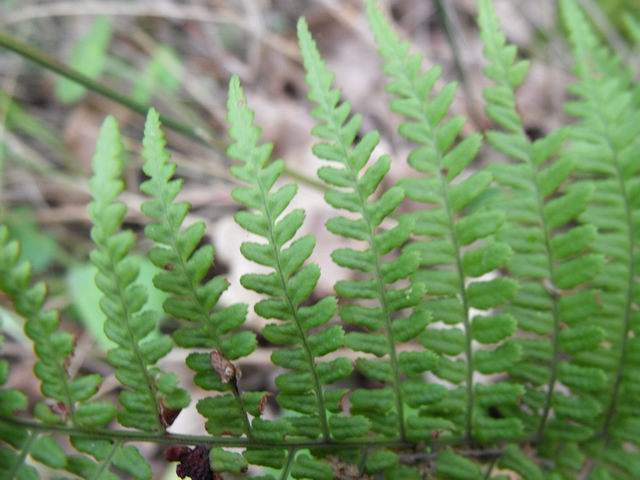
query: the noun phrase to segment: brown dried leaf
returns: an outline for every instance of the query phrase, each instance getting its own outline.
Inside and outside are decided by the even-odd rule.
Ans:
[[[213,368],[218,374],[223,383],[228,383],[233,380],[233,381],[237,381],[240,377],[240,372],[238,368],[231,362],[223,356],[220,352],[216,351],[212,351],[210,356],[211,364]]]

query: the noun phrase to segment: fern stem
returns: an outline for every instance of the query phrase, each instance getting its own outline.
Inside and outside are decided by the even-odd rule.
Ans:
[[[559,300],[556,287],[553,283],[553,279],[555,275],[555,270],[553,254],[551,244],[550,232],[546,226],[544,218],[544,200],[542,197],[531,155],[529,155],[529,164],[531,172],[531,181],[535,188],[537,212],[541,223],[545,250],[548,266],[550,288],[546,288],[549,291],[552,304],[553,331],[552,336],[552,364],[550,377],[544,403],[542,416],[541,416],[537,431],[537,436],[542,437],[549,417],[554,393],[557,383],[558,369],[560,361],[560,353],[559,336],[561,327],[560,323]]]
[[[245,433],[249,439],[253,438],[252,428],[244,401],[236,379],[232,379],[232,391],[242,413],[242,418],[245,429]]]
[[[69,386],[69,381],[68,373],[63,366],[58,365],[61,378],[66,398],[68,403],[69,412],[69,419],[73,425],[75,423],[75,403],[73,400]]]
[[[330,434],[322,388],[314,358],[309,345],[307,336],[302,325],[297,307],[293,303],[287,282],[283,272],[280,251],[278,247],[274,230],[275,220],[270,209],[268,199],[268,193],[263,184],[261,179],[257,173],[257,183],[261,193],[265,216],[267,217],[269,241],[276,264],[276,272],[289,309],[291,313],[299,335],[303,345],[303,349],[309,365],[313,379],[315,394],[319,412],[319,416],[324,439],[329,440]]]
[[[587,479],[592,478],[594,471],[602,461],[602,456],[607,449],[611,440],[610,429],[617,410],[618,401],[626,362],[626,356],[631,325],[635,273],[633,220],[626,187],[618,160],[618,155],[612,144],[609,136],[605,135],[606,141],[613,155],[613,162],[624,205],[624,212],[628,227],[629,274],[621,341],[620,352],[609,399],[602,427],[598,436],[602,439],[603,446],[595,459],[590,459],[591,464],[585,477]]]
[[[122,443],[139,442],[167,445],[201,445],[235,448],[245,448],[249,447],[263,449],[279,448],[306,449],[360,449],[393,448],[411,450],[415,450],[416,443],[407,441],[378,439],[374,440],[341,441],[332,439],[326,440],[311,440],[289,441],[238,438],[234,437],[218,437],[199,435],[191,435],[166,433],[157,433],[133,430],[113,429],[85,429],[53,424],[49,424],[10,417],[0,417],[0,421],[13,426],[39,432],[60,433],[81,438],[93,438],[102,440],[121,441]],[[430,447],[444,447],[450,445],[466,445],[474,443],[461,437],[449,437],[442,439],[434,439],[424,445]],[[512,443],[527,444],[537,443],[537,439],[532,436],[526,436],[509,438],[504,440]]]
[[[3,47],[40,66],[80,85],[97,94],[125,107],[130,110],[145,116],[151,106],[138,102],[132,98],[122,94],[68,66],[38,49],[0,31],[0,47]],[[224,152],[226,148],[224,141],[214,137],[209,133],[200,128],[196,128],[165,115],[160,115],[161,121],[168,128],[188,138],[197,142],[203,146],[218,152]],[[295,180],[321,191],[325,190],[324,184],[315,179],[285,165],[285,173]]]
[[[358,463],[358,476],[359,474],[361,478],[362,477],[364,476],[366,466],[366,462],[368,458],[369,453],[369,449],[368,448],[364,448],[362,452],[361,457]]]
[[[317,90],[321,98],[317,103],[325,112],[330,124],[335,143],[339,146],[341,155],[344,159],[344,164],[348,171],[353,188],[358,197],[360,211],[367,227],[367,242],[371,251],[374,262],[374,271],[379,302],[381,307],[385,323],[385,336],[387,340],[389,351],[389,360],[393,375],[393,387],[399,426],[399,434],[402,441],[406,439],[404,412],[404,403],[399,380],[400,375],[399,370],[395,342],[391,326],[391,314],[386,299],[380,263],[380,256],[375,241],[374,228],[367,208],[367,203],[358,181],[358,174],[348,160],[352,146],[346,145],[340,132],[341,126],[337,123],[330,100],[324,88],[318,86]],[[314,78],[321,78],[321,72],[317,71],[317,66],[311,62],[308,67]]]
[[[100,480],[103,473],[108,472],[111,463],[113,458],[124,441],[120,440],[114,441],[110,450],[106,457],[100,461],[100,467],[91,478],[93,480]]]
[[[487,468],[485,475],[483,476],[484,480],[489,480],[494,469],[501,454],[499,455],[494,457],[490,462]]]
[[[358,195],[362,217],[366,224],[368,236],[367,242],[372,253],[372,257],[374,261],[374,271],[379,300],[385,322],[385,336],[388,342],[390,364],[393,374],[393,387],[395,395],[396,408],[398,415],[400,440],[404,441],[406,438],[406,434],[404,422],[404,403],[399,378],[400,378],[395,341],[391,326],[391,314],[386,299],[385,290],[382,278],[382,273],[380,263],[380,256],[375,241],[375,234],[370,215],[366,207],[367,203],[360,186],[358,182],[358,175],[348,161],[344,162],[349,172],[354,189]],[[334,134],[342,151],[341,152],[345,159],[349,159],[349,147],[343,143],[339,130],[339,126],[335,122],[333,116],[329,116],[331,119],[331,124],[334,130]]]
[[[267,449],[276,448],[291,448],[296,449],[317,448],[321,449],[350,448],[360,449],[364,447],[376,448],[381,447],[413,449],[416,444],[394,440],[341,441],[332,439],[324,440],[313,440],[287,441],[239,438],[235,437],[218,437],[199,435],[192,435],[165,433],[161,434],[142,431],[98,429],[92,430],[86,430],[63,425],[47,424],[14,418],[0,417],[0,422],[4,422],[10,425],[24,428],[29,430],[56,433],[62,433],[83,438],[93,438],[105,440],[120,440],[125,443],[130,442],[142,442],[169,445],[201,445],[235,448],[242,448],[246,447]],[[460,443],[461,438],[451,438],[444,441],[439,441],[433,444],[444,445]]]
[[[552,305],[551,312],[553,321],[552,344],[552,363],[549,381],[541,415],[537,430],[537,435],[542,438],[550,414],[554,392],[556,387],[560,360],[560,347],[559,342],[560,326],[559,297],[557,293],[558,289],[554,284],[555,272],[555,260],[551,246],[551,234],[546,223],[544,213],[544,199],[539,181],[537,169],[532,154],[532,143],[521,124],[516,133],[521,136],[528,147],[526,164],[529,170],[529,180],[534,189],[536,206],[536,212],[543,239],[548,276],[549,286],[545,286],[550,295]],[[515,88],[509,83],[510,73],[503,62],[493,61],[492,66],[500,70],[500,80],[495,79],[496,84],[510,94],[514,111],[517,112]],[[491,42],[485,40],[485,46],[490,53],[489,57],[493,59],[500,58],[501,44],[491,43],[497,38],[493,35],[489,37]]]
[[[29,454],[32,447],[33,443],[37,438],[39,434],[37,433],[29,432],[28,435],[29,435],[27,439],[20,450],[20,454],[16,457],[16,461],[13,467],[8,473],[8,478],[11,479],[18,478],[17,476],[25,462],[26,459]]]
[[[280,480],[288,480],[289,476],[289,473],[294,460],[297,449],[295,448],[289,448],[287,452],[287,461],[283,469],[280,476]]]

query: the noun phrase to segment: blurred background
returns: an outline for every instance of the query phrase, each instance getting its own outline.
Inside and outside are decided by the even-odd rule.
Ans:
[[[227,81],[234,72],[241,77],[265,139],[275,143],[276,155],[285,160],[292,178],[302,184],[295,204],[308,210],[304,228],[319,237],[315,257],[324,272],[317,295],[327,295],[343,272],[330,261],[329,254],[338,244],[323,228],[331,213],[314,176],[319,164],[310,154],[312,124],[295,36],[295,22],[305,15],[341,91],[365,119],[365,129],[378,129],[384,138],[378,153],[390,153],[395,162],[388,184],[409,173],[405,160],[408,150],[395,133],[399,121],[388,110],[381,64],[366,23],[362,0],[133,0],[69,1],[0,0],[0,222],[8,224],[38,276],[50,285],[50,306],[62,310],[64,328],[77,334],[78,344],[71,369],[85,369],[110,374],[100,356],[110,345],[103,332],[93,268],[89,263],[88,180],[97,131],[106,114],[114,115],[121,125],[128,153],[127,189],[122,199],[129,208],[126,226],[141,234],[144,223],[139,206],[144,199],[138,188],[143,178],[140,155],[143,119],[140,113],[153,104],[164,116],[169,145],[185,185],[182,198],[194,206],[188,221],[203,220],[208,226],[208,240],[214,243],[218,254],[214,274],[225,274],[232,284],[222,301],[253,303],[254,297],[241,288],[237,279],[248,267],[237,248],[246,235],[233,225],[232,215],[237,208],[229,194],[234,185],[225,156],[225,106]],[[442,65],[446,81],[458,80],[460,87],[453,111],[468,117],[467,132],[482,131],[488,126],[483,110],[482,48],[475,22],[475,0],[388,0],[380,2],[407,40],[432,64]],[[498,13],[508,37],[532,63],[529,79],[519,93],[519,107],[530,135],[535,138],[566,121],[561,110],[571,78],[571,62],[559,23],[554,0],[495,0]],[[640,38],[640,0],[581,0],[598,30],[625,61],[637,63]],[[22,332],[22,322],[5,309],[0,298],[0,324],[7,341],[2,352],[11,357],[16,385],[38,397],[38,386],[31,373],[32,351]],[[273,375],[260,366],[269,365],[270,350],[264,345],[242,366],[246,388],[269,388]],[[172,430],[193,433],[202,433],[202,423],[194,409],[181,415]],[[176,350],[166,359],[168,369],[179,372],[188,387],[191,376],[184,364],[185,352]],[[149,246],[140,234],[141,281],[149,286],[155,268],[142,257]],[[95,82],[89,89],[53,71],[65,67]],[[163,297],[153,290],[147,307],[160,310]],[[100,394],[110,396],[117,383],[110,376]],[[249,327],[259,329],[258,319],[249,318]],[[160,327],[170,331],[173,324],[168,320]],[[156,473],[166,467],[158,460]]]

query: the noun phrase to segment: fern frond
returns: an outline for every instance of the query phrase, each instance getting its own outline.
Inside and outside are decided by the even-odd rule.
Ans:
[[[574,171],[575,160],[561,150],[568,130],[557,130],[535,142],[529,140],[516,105],[516,90],[525,81],[529,62],[517,60],[516,47],[508,44],[500,26],[491,0],[480,0],[479,19],[485,55],[490,62],[484,73],[495,84],[484,91],[487,114],[498,128],[487,133],[487,139],[494,148],[508,157],[509,163],[492,165],[492,171],[505,196],[498,203],[506,209],[508,224],[498,237],[512,247],[514,256],[508,267],[511,277],[520,282],[520,290],[507,310],[518,322],[519,329],[528,334],[521,342],[523,358],[510,369],[512,377],[529,387],[524,399],[530,413],[524,420],[529,428],[541,436],[548,433],[549,437],[564,442],[588,439],[595,432],[587,425],[599,412],[598,406],[591,400],[591,395],[605,386],[605,379],[602,371],[582,368],[573,356],[597,349],[604,337],[602,329],[588,323],[588,316],[599,313],[596,308],[587,313],[583,308],[579,316],[568,306],[580,300],[596,307],[595,294],[580,287],[594,278],[603,266],[604,256],[588,252],[597,233],[594,226],[571,226],[586,208],[594,186],[584,183],[564,188]],[[569,395],[562,393],[562,385],[569,388]]]
[[[204,222],[197,222],[186,228],[182,228],[191,206],[185,202],[177,202],[176,198],[182,188],[182,181],[174,178],[176,165],[171,162],[157,112],[152,109],[147,116],[143,144],[144,171],[150,178],[141,185],[141,190],[153,198],[143,204],[142,211],[154,222],[145,227],[145,235],[155,243],[148,256],[154,264],[164,271],[154,276],[154,286],[170,295],[163,305],[166,313],[180,319],[188,321],[191,325],[180,328],[173,335],[176,344],[185,348],[199,348],[214,349],[213,353],[189,353],[186,364],[196,372],[195,383],[204,389],[230,393],[198,401],[198,410],[208,418],[207,429],[212,435],[228,434],[241,435],[251,435],[251,430],[245,403],[255,403],[256,395],[249,394],[243,399],[237,385],[236,367],[229,363],[226,367],[234,370],[233,374],[226,378],[215,370],[212,364],[211,355],[219,362],[228,362],[248,355],[256,349],[256,335],[249,331],[237,332],[246,319],[247,305],[234,305],[224,308],[217,308],[219,298],[228,287],[228,282],[223,277],[215,277],[205,282],[205,277],[214,264],[214,251],[211,245],[201,245],[205,232]]]
[[[440,416],[454,422],[453,432],[469,439],[489,441],[518,436],[522,431],[522,424],[515,418],[492,419],[485,414],[485,408],[477,408],[480,401],[486,407],[500,385],[475,386],[474,373],[493,374],[507,371],[520,357],[521,347],[509,339],[515,330],[515,319],[496,310],[515,296],[517,283],[504,276],[485,281],[479,278],[507,265],[512,252],[508,245],[493,238],[504,224],[504,213],[481,205],[482,198],[488,191],[493,178],[487,171],[479,171],[463,180],[460,175],[474,159],[481,145],[481,136],[475,133],[456,143],[465,120],[459,117],[444,120],[456,91],[456,84],[447,84],[437,95],[432,92],[442,73],[436,66],[425,72],[421,67],[421,56],[409,54],[409,45],[400,40],[374,2],[370,1],[367,6],[369,21],[385,65],[385,72],[390,79],[386,89],[392,96],[391,109],[406,119],[399,131],[402,136],[418,146],[410,154],[408,163],[423,176],[403,182],[407,197],[425,207],[411,214],[415,222],[414,232],[417,238],[404,251],[419,252],[420,269],[415,276],[416,281],[425,283],[428,299],[423,307],[432,311],[435,321],[445,323],[447,328],[431,327],[419,337],[425,347],[441,356],[439,367],[434,371],[437,376],[461,387],[449,391],[445,399],[435,405],[422,408],[422,416]],[[484,349],[474,352],[473,342],[495,346],[492,350]],[[521,395],[516,387],[510,390],[511,403]],[[471,309],[482,310],[483,314],[473,315]],[[464,354],[464,361],[455,359],[459,354]]]
[[[350,376],[352,365],[345,357],[329,361],[319,361],[322,357],[343,347],[344,332],[340,326],[327,326],[336,311],[336,300],[329,296],[311,305],[306,305],[316,286],[320,273],[318,265],[305,263],[313,251],[315,240],[311,235],[294,238],[304,220],[304,211],[297,209],[284,213],[298,190],[294,185],[286,185],[274,190],[274,185],[282,173],[284,163],[280,160],[269,163],[272,147],[271,143],[259,144],[260,129],[255,126],[238,78],[232,77],[229,87],[228,110],[229,133],[233,142],[228,149],[228,155],[242,164],[232,167],[232,174],[244,185],[233,190],[232,196],[247,209],[235,214],[235,221],[243,228],[261,238],[263,242],[243,242],[241,252],[248,259],[267,268],[271,273],[245,274],[241,279],[242,286],[268,297],[254,305],[256,313],[265,319],[278,321],[266,325],[262,331],[263,336],[273,344],[280,346],[272,355],[273,363],[289,371],[276,377],[277,401],[281,407],[302,414],[286,418],[292,435],[315,438],[321,434],[324,440],[358,438],[367,433],[369,425],[362,418],[337,415],[340,410],[340,399],[345,393],[344,389],[329,390],[323,387]],[[329,417],[328,412],[336,414]]]
[[[374,355],[377,359],[359,358],[355,367],[368,378],[382,382],[386,386],[375,390],[355,390],[350,397],[352,412],[365,414],[373,423],[373,431],[386,436],[398,436],[405,441],[410,434],[419,437],[428,436],[430,432],[413,425],[416,420],[405,413],[405,403],[416,409],[429,397],[433,403],[444,396],[444,387],[424,384],[419,378],[426,372],[436,370],[438,358],[429,351],[397,352],[398,345],[411,341],[423,332],[430,320],[429,312],[414,308],[419,305],[425,290],[419,282],[406,284],[416,272],[420,255],[414,251],[407,251],[396,257],[389,255],[407,242],[413,228],[412,221],[391,222],[391,215],[403,202],[405,195],[400,187],[392,187],[377,198],[375,194],[391,165],[390,157],[383,156],[367,167],[371,154],[380,140],[377,132],[369,132],[358,142],[354,143],[362,124],[362,118],[356,115],[349,118],[351,107],[347,102],[341,102],[339,92],[332,87],[334,75],[327,70],[303,18],[298,24],[298,36],[309,88],[308,98],[315,106],[312,115],[317,121],[312,133],[323,142],[314,146],[313,152],[320,159],[332,162],[337,166],[322,166],[317,175],[331,188],[325,195],[326,202],[337,209],[349,212],[348,216],[339,216],[327,221],[326,228],[336,235],[365,243],[364,249],[341,248],[332,252],[332,259],[337,265],[356,271],[363,278],[336,282],[335,291],[344,301],[339,312],[343,322],[362,330],[346,334],[346,345],[356,351]],[[415,309],[411,315],[403,314],[408,309]]]
[[[151,336],[158,321],[158,313],[143,310],[147,296],[144,288],[137,284],[138,266],[135,259],[129,255],[135,243],[135,235],[130,231],[121,229],[127,207],[116,199],[123,189],[122,174],[124,163],[122,143],[116,122],[112,117],[108,117],[102,126],[93,163],[93,176],[89,185],[93,199],[89,209],[89,215],[92,222],[91,237],[97,248],[91,253],[91,259],[97,268],[96,283],[104,296],[99,304],[106,317],[104,328],[106,336],[118,346],[108,352],[108,360],[115,367],[117,380],[125,387],[118,397],[122,408],[118,413],[118,420],[122,425],[148,431],[165,431],[165,409],[181,409],[189,403],[188,394],[177,386],[177,378],[158,369],[154,364],[171,350],[172,343],[169,337],[160,334]]]
[[[594,423],[599,432],[603,443],[595,442],[593,454],[596,458],[592,468],[597,472],[603,462],[619,470],[620,478],[633,478],[640,467],[639,462],[628,454],[628,445],[640,445],[640,412],[637,407],[640,401],[640,389],[636,374],[640,367],[638,328],[638,262],[640,203],[638,199],[640,163],[637,156],[640,146],[640,110],[633,102],[633,89],[625,75],[608,68],[614,56],[603,47],[580,8],[572,0],[562,0],[562,16],[574,51],[578,81],[570,90],[578,99],[568,104],[567,110],[580,121],[573,129],[573,152],[578,159],[577,168],[595,183],[594,199],[579,220],[598,227],[598,236],[594,248],[607,257],[608,262],[594,283],[601,291],[602,313],[591,322],[606,332],[607,348],[597,355],[584,354],[579,358],[585,366],[602,368],[608,373],[608,388],[598,397],[603,410]],[[601,60],[605,56],[609,59],[608,63]]]

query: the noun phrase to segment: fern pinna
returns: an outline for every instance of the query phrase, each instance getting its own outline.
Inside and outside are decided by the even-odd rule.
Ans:
[[[290,371],[277,376],[275,383],[279,390],[277,401],[282,408],[296,412],[300,415],[289,417],[281,433],[311,438],[322,437],[326,442],[333,438],[342,440],[361,437],[367,433],[369,425],[364,418],[336,415],[341,409],[340,399],[345,395],[345,389],[328,389],[324,387],[351,375],[352,365],[346,358],[319,362],[320,358],[339,349],[343,345],[344,331],[339,325],[326,326],[333,317],[336,309],[336,299],[328,296],[311,305],[305,305],[314,290],[320,275],[319,267],[313,263],[305,264],[314,249],[315,239],[310,235],[294,238],[304,220],[304,211],[298,208],[284,213],[297,191],[296,185],[289,184],[273,189],[281,174],[285,164],[280,160],[269,162],[273,146],[269,143],[260,144],[260,129],[255,126],[238,78],[233,76],[229,85],[228,118],[232,142],[227,155],[243,164],[232,167],[232,174],[245,185],[234,189],[232,196],[247,209],[235,214],[235,220],[243,229],[261,238],[263,242],[244,242],[239,249],[246,258],[269,269],[272,273],[246,274],[241,278],[242,285],[246,288],[268,296],[255,305],[255,312],[263,318],[277,321],[267,324],[262,330],[262,335],[273,344],[284,347],[274,351],[272,358],[274,364]],[[294,465],[294,472],[312,460],[305,457]],[[325,470],[324,465],[307,467]]]
[[[488,132],[487,139],[492,147],[511,159],[509,163],[492,165],[492,171],[506,198],[500,198],[499,203],[505,206],[509,223],[499,236],[513,248],[515,254],[509,265],[509,273],[520,283],[520,289],[508,309],[526,336],[517,340],[523,351],[522,359],[510,370],[511,376],[528,386],[524,401],[531,411],[524,420],[530,430],[541,436],[546,435],[565,444],[588,438],[596,432],[587,424],[599,413],[599,407],[591,395],[604,387],[604,375],[600,370],[584,366],[577,357],[597,349],[604,337],[604,331],[588,321],[599,314],[595,291],[579,288],[594,278],[604,263],[604,256],[588,252],[596,236],[595,225],[571,225],[584,212],[592,195],[593,185],[587,182],[567,185],[576,165],[576,158],[562,149],[568,133],[566,129],[557,130],[534,142],[529,140],[516,107],[515,91],[526,78],[529,62],[516,60],[516,48],[506,43],[491,2],[481,1],[479,21],[486,55],[490,63],[485,70],[485,75],[495,83],[484,92],[487,103],[487,114],[498,128]]]
[[[602,409],[591,423],[599,434],[589,449],[592,478],[611,478],[605,465],[613,466],[618,475],[636,475],[640,468],[637,452],[629,449],[629,445],[639,446],[640,408],[640,385],[637,374],[640,363],[640,342],[638,336],[638,262],[640,205],[638,197],[640,163],[637,158],[640,147],[640,107],[633,101],[634,85],[629,83],[628,74],[613,54],[603,46],[582,12],[573,1],[562,1],[562,12],[574,53],[578,82],[570,89],[577,99],[567,105],[568,112],[580,121],[573,130],[573,149],[580,162],[577,169],[595,184],[594,200],[580,218],[583,223],[597,227],[598,233],[595,249],[608,257],[608,262],[594,282],[601,293],[602,312],[591,322],[605,331],[607,347],[594,354],[583,354],[579,360],[588,367],[602,368],[607,374],[607,386],[597,395]]]
[[[190,322],[189,326],[179,328],[174,334],[174,343],[183,348],[214,349],[207,352],[189,353],[186,364],[196,372],[195,383],[203,389],[229,393],[198,401],[198,409],[207,419],[207,429],[213,436],[225,433],[236,435],[251,435],[247,409],[257,411],[261,396],[257,394],[240,394],[235,367],[229,362],[248,355],[255,349],[256,339],[254,333],[236,331],[246,320],[247,306],[240,304],[216,310],[218,300],[229,285],[225,278],[218,276],[204,282],[205,277],[215,261],[212,245],[199,246],[205,233],[204,222],[195,222],[187,228],[181,228],[191,207],[185,202],[177,202],[176,198],[182,187],[181,179],[173,179],[176,166],[170,160],[157,112],[151,109],[147,118],[143,144],[144,171],[150,178],[141,185],[141,190],[153,198],[143,204],[142,211],[154,222],[145,227],[145,235],[156,243],[148,255],[153,263],[164,271],[154,276],[154,286],[170,295],[163,306],[166,312],[176,318]],[[228,375],[215,368],[232,370]]]
[[[119,199],[127,160],[116,122],[111,116],[104,122],[93,161],[91,231],[106,335],[116,346],[106,354],[119,384],[118,403],[100,395],[102,375],[70,367],[74,352],[74,336],[60,331],[59,313],[46,307],[46,287],[32,281],[31,269],[6,227],[0,227],[0,297],[24,320],[25,331],[35,348],[35,373],[44,399],[36,402],[30,419],[28,397],[12,386],[7,360],[0,363],[0,478],[36,479],[46,466],[58,475],[90,479],[153,478],[151,467],[131,443],[141,441],[167,445],[165,459],[179,462],[175,471],[181,478],[204,479],[243,475],[266,479],[388,478],[393,479],[635,479],[640,471],[640,361],[638,283],[640,88],[631,71],[606,47],[574,0],[561,0],[561,11],[575,59],[577,80],[566,108],[576,123],[533,140],[527,135],[526,114],[518,109],[516,95],[529,70],[501,30],[491,0],[478,0],[479,25],[486,61],[485,112],[491,126],[484,135],[464,127],[464,119],[450,113],[457,85],[441,83],[441,68],[423,69],[424,60],[401,39],[373,0],[366,7],[371,29],[384,63],[391,109],[403,119],[398,133],[413,146],[407,161],[415,173],[388,187],[393,156],[375,156],[380,134],[362,131],[363,120],[341,96],[304,19],[298,22],[298,38],[308,86],[319,178],[326,184],[325,203],[342,212],[326,223],[327,230],[348,242],[331,256],[349,277],[335,282],[335,297],[315,298],[320,268],[310,261],[316,243],[313,235],[299,235],[306,212],[290,207],[298,187],[283,182],[284,162],[271,159],[273,145],[262,141],[238,77],[231,77],[227,102],[232,172],[238,184],[231,194],[240,206],[234,218],[247,237],[239,251],[259,268],[240,277],[242,286],[262,296],[255,305],[227,304],[224,294],[229,282],[221,276],[211,277],[215,249],[205,241],[205,223],[191,221],[189,204],[178,199],[182,188],[156,110],[148,112],[143,141],[143,214],[150,220],[143,233],[151,245],[147,256],[158,269],[152,285],[166,295],[162,313],[146,309],[147,293],[137,280],[136,235],[123,227],[127,209]],[[206,436],[182,435],[168,430],[190,400],[176,376],[157,365],[174,347],[187,350],[186,364],[194,373],[194,384],[207,392],[194,406],[205,419]],[[251,356],[261,343],[269,346],[277,374],[269,391],[244,390],[238,361]],[[161,334],[160,315],[173,319],[171,335]],[[256,333],[244,321],[254,313],[262,324]],[[486,168],[475,161],[485,142]]]
[[[522,387],[512,384],[475,384],[476,373],[493,374],[504,372],[520,357],[520,347],[514,342],[508,340],[515,330],[515,320],[499,308],[516,293],[517,284],[510,278],[478,279],[505,265],[512,255],[508,245],[495,239],[494,235],[503,225],[504,215],[481,201],[492,181],[491,173],[479,171],[460,181],[456,181],[474,159],[481,145],[481,135],[473,134],[455,143],[465,121],[462,117],[445,118],[456,91],[456,84],[447,84],[436,95],[432,91],[442,72],[438,66],[423,72],[421,56],[409,54],[409,45],[401,41],[373,3],[368,3],[369,19],[390,80],[386,88],[392,96],[391,109],[405,118],[399,133],[417,146],[409,155],[408,162],[422,176],[402,182],[408,198],[423,206],[408,215],[415,221],[414,238],[403,250],[420,253],[420,269],[413,278],[426,286],[425,308],[434,314],[434,326],[426,329],[420,336],[422,345],[442,356],[434,375],[456,386],[441,400],[423,408],[423,416],[449,418],[454,432],[469,440],[476,439],[482,442],[516,437],[522,433],[522,426],[516,418],[493,419],[483,414],[487,407],[517,402]],[[475,350],[473,341],[486,345],[495,345],[490,349]],[[483,315],[472,313],[472,309],[484,311]],[[464,354],[464,360],[454,358]]]
[[[178,387],[175,374],[168,374],[155,367],[155,363],[171,351],[172,343],[168,337],[160,334],[151,336],[157,325],[159,313],[144,309],[147,297],[144,288],[136,284],[138,266],[135,259],[128,255],[135,242],[135,235],[129,230],[121,230],[127,207],[116,199],[123,189],[122,174],[124,163],[124,151],[115,119],[109,117],[104,122],[93,161],[94,174],[90,183],[93,199],[89,209],[89,215],[93,223],[91,235],[96,247],[90,258],[97,268],[96,284],[104,296],[99,304],[106,317],[104,328],[106,336],[118,346],[108,352],[107,358],[116,370],[116,376],[125,388],[120,394],[119,398],[122,409],[118,413],[118,420],[122,425],[143,430],[161,432],[167,428],[168,410],[180,409],[189,403],[188,393]]]
[[[356,218],[341,216],[328,220],[326,227],[334,234],[366,243],[365,250],[342,248],[334,251],[331,256],[336,264],[365,274],[367,278],[336,282],[335,289],[338,296],[351,302],[340,305],[340,317],[345,324],[359,327],[362,331],[347,333],[344,343],[353,350],[374,355],[379,359],[357,358],[356,367],[365,377],[385,383],[391,388],[356,390],[349,396],[352,412],[364,413],[373,423],[373,430],[387,436],[407,440],[406,423],[414,420],[405,418],[404,403],[416,408],[424,396],[438,397],[441,393],[441,388],[431,389],[422,383],[408,381],[402,386],[401,375],[416,377],[435,367],[437,359],[431,352],[396,352],[398,345],[416,337],[430,320],[427,311],[416,309],[424,292],[423,285],[417,284],[392,288],[394,284],[408,278],[416,271],[419,259],[415,252],[407,252],[391,260],[388,255],[406,242],[413,227],[409,221],[397,222],[394,227],[381,230],[381,225],[402,203],[405,195],[400,187],[391,188],[378,199],[371,198],[389,170],[391,161],[388,156],[382,156],[372,166],[365,168],[380,138],[376,132],[367,133],[356,145],[352,146],[362,124],[361,116],[349,118],[350,104],[340,102],[339,92],[332,89],[333,76],[325,67],[305,23],[302,19],[298,25],[298,34],[309,86],[309,99],[317,105],[312,114],[318,123],[312,132],[324,142],[314,146],[314,153],[321,159],[335,162],[340,168],[325,165],[318,170],[318,176],[332,188],[325,195],[325,200],[335,208],[354,213]],[[415,309],[410,316],[396,319],[396,314],[410,308]],[[356,303],[357,300],[373,300],[377,303],[372,306]],[[409,428],[417,435],[418,428]]]

